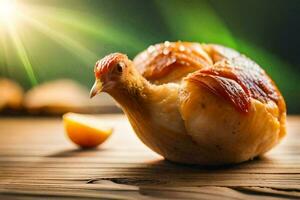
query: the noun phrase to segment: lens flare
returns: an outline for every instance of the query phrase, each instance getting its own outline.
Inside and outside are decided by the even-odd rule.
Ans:
[[[37,85],[38,82],[34,72],[32,66],[25,48],[15,28],[13,24],[10,24],[9,26],[9,30],[11,38],[14,44],[17,51],[17,53],[25,69],[30,81],[32,85],[32,86]]]
[[[16,6],[15,1],[9,0],[4,0],[0,1],[0,20],[3,22],[8,23],[12,21],[16,13],[16,8],[17,10]]]
[[[68,50],[75,55],[82,57],[83,60],[88,63],[92,60],[96,60],[97,59],[97,55],[85,47],[80,43],[68,36],[55,30],[33,18],[33,17],[23,15],[25,16],[21,17],[31,26],[39,31],[62,46],[64,48]]]
[[[37,84],[37,80],[33,70],[32,66],[25,48],[18,33],[17,26],[18,21],[19,13],[22,12],[18,6],[17,5],[16,1],[12,0],[0,0],[0,26],[2,26],[2,29],[7,33],[9,38],[10,38],[13,45],[21,62],[24,67],[31,84],[33,86]],[[5,38],[5,34],[2,35],[0,35],[0,36],[4,37],[1,39]]]

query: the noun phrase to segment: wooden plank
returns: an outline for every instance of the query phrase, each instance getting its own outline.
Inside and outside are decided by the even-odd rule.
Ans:
[[[113,126],[115,131],[111,138],[98,149],[88,150],[80,150],[68,141],[65,136],[61,120],[57,118],[0,118],[0,199],[38,199],[42,198],[57,199],[169,199],[272,199],[292,198],[300,199],[300,116],[288,117],[288,134],[285,140],[277,147],[263,157],[255,160],[237,165],[218,168],[202,168],[198,166],[180,165],[166,161],[160,156],[152,152],[137,139],[126,119],[123,115],[101,115],[98,119]]]

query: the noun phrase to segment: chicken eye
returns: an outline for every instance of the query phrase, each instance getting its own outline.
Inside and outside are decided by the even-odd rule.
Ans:
[[[117,64],[116,68],[119,73],[122,73],[124,66],[124,64],[122,63],[117,63]]]

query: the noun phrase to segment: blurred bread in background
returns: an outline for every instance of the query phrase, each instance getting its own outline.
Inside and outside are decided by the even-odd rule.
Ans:
[[[16,82],[12,80],[5,78],[0,78],[0,111],[4,110],[5,109],[14,110],[18,110],[22,108],[22,104],[24,93],[24,92],[21,86]]]
[[[66,79],[59,79],[61,80],[50,81],[39,85],[33,88],[26,93],[24,100],[24,105],[26,109],[29,113],[35,113],[62,114],[68,112],[90,113],[105,112],[113,112],[118,110],[114,105],[112,99],[106,94],[103,95],[96,99],[89,99],[89,90],[78,83],[72,80]]]
[[[32,88],[25,93],[21,86],[15,81],[5,78],[0,78],[0,112],[7,114],[27,114],[60,115],[67,112],[90,113],[102,113],[121,112],[121,110],[115,106],[111,97],[104,93],[92,99],[89,98],[89,90],[75,81],[68,79],[61,79],[45,82]]]

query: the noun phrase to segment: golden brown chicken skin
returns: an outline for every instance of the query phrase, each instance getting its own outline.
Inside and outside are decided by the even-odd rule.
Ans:
[[[173,43],[169,42],[165,42],[165,43],[153,45],[135,57],[134,63],[138,71],[148,80],[158,84],[170,82],[174,82],[179,81],[185,76],[191,72],[214,64],[208,54],[204,51],[200,44],[196,43],[181,42]]]
[[[107,56],[97,63],[95,70],[96,82],[91,92],[92,96],[101,91],[108,92],[122,107],[138,137],[151,149],[168,159],[175,162],[206,165],[217,165],[242,162],[263,154],[280,142],[286,131],[285,125],[286,111],[284,99],[275,84],[259,66],[248,58],[231,49],[222,46],[183,42],[164,42],[150,47],[135,58],[132,63],[124,54],[116,53]]]

